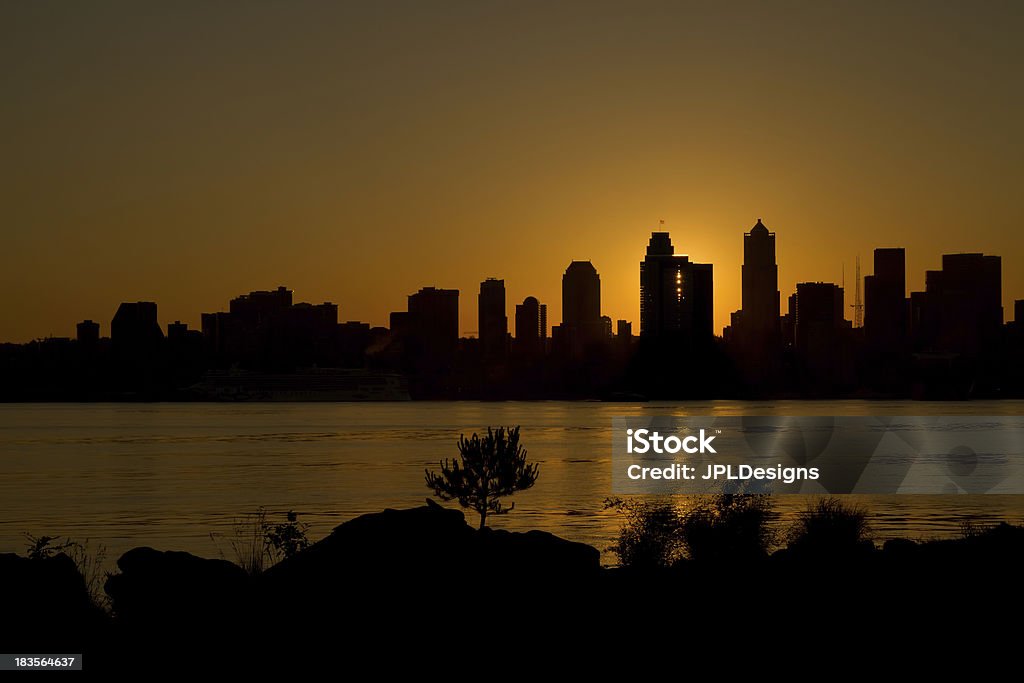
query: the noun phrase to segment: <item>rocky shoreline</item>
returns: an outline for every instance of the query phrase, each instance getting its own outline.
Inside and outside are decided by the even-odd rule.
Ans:
[[[143,547],[123,553],[105,586],[111,612],[94,605],[74,562],[64,555],[34,559],[0,553],[0,587],[2,591],[5,652],[83,652],[90,668],[113,670],[135,667],[173,651],[199,658],[230,651],[243,658],[231,666],[273,666],[303,649],[327,643],[353,662],[369,658],[383,639],[407,653],[427,650],[449,639],[517,628],[534,640],[600,632],[630,624],[661,635],[681,629],[681,616],[705,622],[777,611],[792,614],[825,610],[848,627],[887,627],[878,615],[896,613],[904,623],[1021,604],[1020,576],[1024,565],[1024,528],[1003,524],[965,538],[917,543],[903,539],[826,552],[785,548],[759,559],[732,563],[683,561],[670,568],[646,571],[601,567],[599,550],[540,531],[520,533],[470,527],[461,512],[429,503],[424,506],[365,515],[339,525],[329,536],[254,577],[229,561]]]

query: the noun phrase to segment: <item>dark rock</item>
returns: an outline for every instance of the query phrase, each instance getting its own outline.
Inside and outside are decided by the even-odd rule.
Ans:
[[[423,507],[401,510],[387,509],[379,513],[366,514],[339,525],[328,536],[294,557],[284,560],[266,572],[263,581],[270,584],[333,582],[338,576],[362,577],[372,581],[394,576],[409,578],[417,572],[436,573],[465,556],[474,532],[466,523],[462,512],[431,504]]]
[[[457,613],[460,602],[498,601],[492,609],[497,614],[519,608],[532,609],[527,595],[533,594],[535,610],[538,595],[556,595],[563,600],[577,592],[600,571],[598,550],[539,531],[521,533],[493,530],[478,531],[467,525],[463,513],[431,503],[426,506],[364,515],[336,527],[330,535],[300,554],[273,567],[259,579],[261,602],[276,613],[277,622],[306,623],[318,621],[327,615],[343,613],[366,624],[399,621],[431,612],[438,601],[451,600],[451,609]]]
[[[249,596],[250,581],[246,572],[236,565],[224,560],[201,558],[184,552],[158,551],[146,546],[127,551],[117,562],[120,572],[107,580],[105,588],[117,617],[124,624],[169,627],[186,622],[194,627],[208,628],[239,621],[244,616]]]
[[[599,571],[600,566],[600,554],[598,550],[586,544],[568,541],[547,532],[533,530],[523,533],[517,533],[500,530],[486,530],[476,536],[475,541],[479,547],[480,561],[487,565],[512,574],[541,577],[549,581],[557,578],[584,577]]]
[[[0,554],[0,601],[4,636],[0,639],[8,651],[80,651],[84,645],[100,635],[107,622],[106,614],[92,602],[84,579],[72,559],[64,554],[46,558],[27,558],[12,554]]]

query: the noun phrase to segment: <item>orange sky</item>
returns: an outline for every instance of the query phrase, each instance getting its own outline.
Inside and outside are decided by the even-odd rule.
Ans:
[[[119,300],[156,300],[163,324],[179,318],[197,326],[200,312],[222,310],[236,294],[286,284],[300,300],[337,302],[343,318],[386,324],[388,311],[404,309],[406,295],[427,284],[462,290],[462,332],[475,332],[477,283],[488,275],[506,279],[510,318],[514,303],[534,294],[549,305],[549,322],[560,321],[560,277],[570,259],[592,259],[602,278],[603,313],[638,323],[638,266],[650,232],[664,218],[678,251],[715,265],[715,314],[719,331],[739,304],[742,234],[760,217],[777,234],[783,302],[798,280],[839,281],[844,263],[850,291],[856,254],[869,274],[873,247],[906,246],[910,289],[922,288],[925,268],[938,268],[943,252],[980,251],[1002,255],[1005,316],[1024,291],[1020,194],[1024,173],[1023,6],[1018,3],[817,3],[678,3],[388,2],[328,7],[320,3],[171,4],[71,3],[7,5],[0,13],[0,120],[5,140],[0,166],[0,342],[73,334],[75,320],[98,319],[105,335]]]

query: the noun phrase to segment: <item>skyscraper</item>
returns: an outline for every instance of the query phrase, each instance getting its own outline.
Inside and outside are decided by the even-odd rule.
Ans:
[[[508,334],[505,301],[505,288],[503,280],[488,278],[481,283],[478,298],[478,330],[483,358],[490,360],[495,360],[505,355]]]
[[[750,232],[744,234],[744,262],[742,268],[742,296],[741,333],[751,343],[757,345],[775,344],[779,329],[779,316],[780,296],[778,288],[778,269],[776,261],[776,234],[768,230],[759,217]]]
[[[88,319],[77,323],[76,328],[76,337],[79,344],[85,346],[93,346],[99,342],[100,324]]]
[[[709,340],[713,335],[713,265],[691,262],[686,255],[676,255],[668,232],[652,232],[645,258],[640,265],[640,334],[642,338],[654,339]]]
[[[878,353],[896,353],[904,348],[907,324],[907,313],[905,262],[905,250],[901,248],[879,248],[874,250],[874,274],[864,277],[865,310],[864,315],[864,325],[865,341],[869,350]]]
[[[600,308],[601,289],[599,276],[591,261],[571,261],[562,278],[562,324],[559,332],[562,338],[573,352],[577,352],[602,338],[603,330]]]
[[[454,289],[440,289],[433,287],[424,287],[414,294],[408,296],[408,315],[409,334],[419,354],[443,357],[453,356],[458,346],[459,330],[459,291]]]
[[[526,353],[535,353],[543,351],[547,335],[547,305],[539,303],[538,299],[532,296],[527,296],[521,304],[517,304],[515,310],[515,338],[517,348]]]
[[[581,329],[590,326],[600,326],[600,278],[591,261],[571,261],[562,278],[562,302],[563,310],[562,319],[563,325],[573,326]]]
[[[802,384],[809,390],[829,390],[850,381],[851,362],[847,353],[848,331],[852,327],[844,316],[844,289],[837,284],[818,282],[797,283],[794,311],[794,337]]]
[[[250,326],[265,325],[274,318],[293,304],[293,292],[282,285],[275,290],[265,291],[254,291],[231,300],[229,306],[229,311],[235,320],[244,325]]]
[[[943,254],[941,271],[926,271],[926,290],[911,295],[911,324],[915,345],[919,351],[950,352],[976,356],[996,347],[1003,320],[1001,281],[1001,257],[978,253]]]
[[[157,304],[153,302],[140,302],[121,303],[111,323],[111,341],[115,350],[139,353],[148,352],[161,343],[164,336],[157,319]]]
[[[313,365],[328,366],[337,361],[337,335],[338,305],[328,302],[319,304],[293,303],[293,291],[280,285],[277,289],[252,291],[230,300],[228,312],[202,313],[202,334],[208,350],[218,364],[264,369],[285,370]]]
[[[833,283],[813,282],[797,283],[795,314],[795,341],[798,348],[806,348],[812,346],[820,346],[820,340],[828,339],[835,330],[841,329],[847,324],[843,314],[844,292],[842,287]]]
[[[616,321],[616,343],[619,349],[628,351],[631,348],[633,340],[632,333],[632,323],[626,320],[621,319]]]
[[[741,377],[752,391],[761,391],[770,387],[780,376],[783,341],[783,323],[786,322],[786,332],[791,332],[793,316],[783,320],[780,316],[780,294],[778,288],[778,269],[776,261],[776,234],[768,230],[759,217],[756,223],[743,237],[744,257],[741,282],[742,308],[732,314],[730,327],[726,329],[725,336]]]

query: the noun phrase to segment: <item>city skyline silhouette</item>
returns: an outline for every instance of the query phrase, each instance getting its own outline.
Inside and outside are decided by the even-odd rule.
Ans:
[[[752,300],[744,306],[758,308],[761,318],[756,324],[762,329],[770,319],[782,317],[785,312],[785,297],[796,294],[798,286],[787,292],[777,288],[771,295],[772,288],[777,287],[780,280],[778,263],[779,255],[785,251],[785,237],[783,232],[780,241],[781,246],[776,249],[776,231],[770,231],[760,217],[750,230],[742,233],[742,259],[745,265],[761,269],[760,273],[754,275],[749,285],[745,283],[746,274],[741,275],[741,289],[745,293],[736,307],[728,311],[720,311],[716,305],[718,298],[709,291],[702,294],[702,306],[712,307],[714,311],[711,315],[703,314],[703,323],[697,324],[705,333],[720,337],[728,334],[729,328],[736,326],[735,311],[742,309],[747,297]],[[693,266],[709,269],[720,268],[722,264],[710,263],[706,266],[696,262],[689,254],[675,250],[670,233],[662,219],[650,234],[650,241],[646,249],[647,257],[641,264],[641,283],[637,290],[639,314],[633,318],[623,318],[610,315],[604,309],[607,287],[602,288],[602,269],[590,259],[572,259],[562,277],[560,296],[551,299],[558,304],[549,307],[561,314],[561,322],[565,324],[565,301],[577,298],[573,293],[566,294],[566,275],[580,266],[596,277],[596,293],[585,305],[593,309],[590,315],[598,326],[600,316],[608,317],[613,322],[624,321],[637,329],[639,335],[643,335],[643,303],[645,296],[643,292],[644,262],[651,263],[651,256],[667,255],[670,259],[681,259],[686,268]],[[882,272],[866,268],[861,281],[856,280],[856,275],[848,283],[845,267],[838,281],[809,280],[796,278],[797,286],[817,283],[832,284],[838,286],[843,296],[840,306],[840,318],[852,324],[854,317],[854,298],[851,286],[860,288],[861,297],[866,298],[873,282],[889,281],[889,287],[900,290],[889,294],[900,299],[910,297],[913,292],[909,284],[915,281],[926,281],[928,272],[936,268],[929,268],[920,273],[912,273],[905,264],[907,257],[906,248],[881,246],[873,249],[877,261],[881,253],[883,260]],[[481,275],[479,282],[482,288],[481,293],[493,285],[497,286],[501,296],[487,303],[487,312],[484,303],[468,299],[460,301],[458,295],[458,319],[453,319],[452,327],[458,330],[456,337],[469,338],[487,337],[478,330],[488,324],[481,324],[487,313],[492,320],[489,325],[499,325],[498,329],[492,332],[492,336],[516,335],[514,324],[516,311],[522,304],[506,297],[506,278],[498,278],[493,274]],[[1004,282],[1007,278],[1006,270],[997,266],[994,286],[999,289],[1001,309],[999,324],[1019,322],[1014,315],[1019,309],[1019,293],[1007,291]],[[75,335],[35,335],[32,340],[51,338],[82,336],[111,337],[111,326],[88,317],[80,318],[75,323],[63,326],[77,330]],[[394,317],[396,310],[374,314],[373,319],[385,318],[388,323],[376,326],[368,321],[356,321],[343,314],[351,302],[341,302],[331,299],[320,305],[330,307],[328,314],[334,318],[334,323],[358,323],[378,327],[394,328],[397,324]],[[288,305],[292,305],[292,290],[279,284],[273,291],[251,289],[249,295],[240,295],[243,300],[252,295],[271,297],[287,294]],[[205,324],[189,326],[188,321],[196,321],[207,314],[192,312],[182,324],[182,318],[175,318],[173,322],[165,319],[163,326],[189,328],[202,330]],[[906,321],[897,313],[883,311],[880,318],[876,309],[866,315],[876,317],[886,325],[906,325]],[[770,239],[770,251],[762,253],[751,251],[751,238],[760,239],[763,234],[765,240]],[[893,276],[886,271],[888,255],[899,255],[898,280],[893,282]],[[465,294],[470,292],[454,287],[444,289],[439,283],[443,283],[443,275],[436,280],[420,286],[418,290],[439,288]],[[941,255],[939,267],[951,257],[967,257],[981,252],[958,251]],[[710,318],[718,319],[724,316],[728,319],[724,329],[716,329],[710,325]],[[530,292],[540,292],[542,288],[529,284],[517,283],[515,289]],[[545,313],[545,325],[557,326],[560,318],[547,316],[548,303],[544,303]],[[467,306],[476,310],[468,329],[465,323]],[[568,312],[572,325],[579,325],[577,319],[581,314],[573,309]],[[717,279],[705,286],[707,290],[716,291],[723,284]],[[966,268],[969,275],[974,264],[965,261]],[[0,339],[0,343],[18,343],[17,341]],[[528,293],[523,300],[539,298]],[[658,319],[657,326],[662,328],[665,324]],[[686,322],[686,329],[692,327],[694,323]],[[504,317],[502,322],[497,321],[496,316]],[[138,304],[151,303],[139,299]],[[551,280],[546,274],[541,280]],[[736,289],[727,283],[726,289]],[[887,265],[891,271],[896,265]],[[1001,302],[1010,301],[1009,307]],[[544,334],[551,334],[549,327]],[[156,307],[152,312],[156,319]],[[86,325],[87,329],[83,331],[81,325]],[[613,327],[606,335],[612,335]],[[692,279],[687,274],[687,283]],[[993,255],[997,260],[1001,255]],[[679,328],[678,320],[674,325]],[[91,326],[98,326],[94,331]]]
[[[940,268],[924,272],[925,288],[908,292],[905,248],[881,247],[873,250],[872,272],[862,279],[859,262],[850,297],[845,282],[801,281],[792,293],[779,290],[779,235],[760,218],[743,234],[742,300],[720,337],[713,334],[715,264],[698,262],[677,252],[669,231],[653,230],[638,268],[640,320],[614,319],[604,312],[601,273],[590,260],[571,260],[562,275],[560,322],[549,318],[547,304],[529,295],[520,304],[507,298],[506,279],[488,276],[478,283],[476,336],[460,327],[460,301],[473,300],[472,293],[426,284],[408,295],[405,308],[389,311],[387,328],[339,316],[345,305],[297,301],[288,287],[250,291],[232,298],[227,309],[203,312],[198,330],[178,320],[161,325],[157,301],[121,302],[105,336],[102,324],[89,318],[76,323],[76,339],[48,338],[24,345],[0,344],[0,370],[9,382],[1,399],[87,399],[123,397],[183,400],[364,400],[418,398],[629,398],[800,396],[807,398],[836,396],[946,398],[1014,396],[1024,390],[1024,300],[1017,299],[1008,315],[1003,306],[1003,264],[1001,256],[976,253],[943,254]]]
[[[603,275],[604,312],[614,319],[640,320],[634,266],[620,255],[642,247],[661,218],[679,252],[716,267],[714,331],[719,334],[740,302],[741,247],[734,234],[762,215],[779,234],[779,290],[792,293],[798,281],[852,280],[857,255],[867,262],[874,247],[906,247],[908,287],[916,291],[943,254],[967,251],[1010,256],[1024,251],[1015,196],[1021,179],[1023,95],[1015,85],[1023,60],[1021,9],[1015,5],[965,6],[768,7],[756,2],[715,6],[594,3],[518,8],[457,3],[393,12],[367,5],[224,8],[166,7],[155,13],[121,5],[97,21],[94,7],[13,7],[1,29],[9,58],[0,67],[7,93],[0,115],[9,140],[0,163],[1,286],[24,294],[0,304],[0,340],[22,342],[41,336],[71,336],[75,319],[109,320],[117,301],[159,300],[162,318],[199,326],[198,315],[243,292],[286,283],[309,300],[342,302],[342,317],[386,326],[388,314],[425,283],[470,292],[484,276],[506,277],[509,302],[536,295],[560,321],[560,275],[569,260],[592,260]],[[1007,268],[1005,292],[1024,292],[1024,270]],[[476,303],[462,300],[460,328],[475,329]]]

